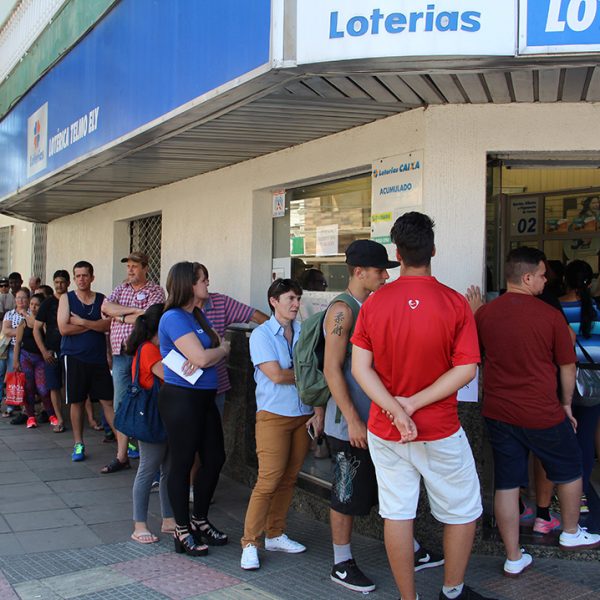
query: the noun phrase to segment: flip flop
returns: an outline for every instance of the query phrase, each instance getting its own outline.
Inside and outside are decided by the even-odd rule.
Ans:
[[[175,532],[175,528],[162,528],[161,526],[161,533],[170,534],[174,534]]]
[[[58,425],[54,426],[53,431],[55,433],[61,433],[66,431],[64,424],[60,423],[62,424],[56,424]]]
[[[136,542],[142,544],[149,544],[158,542],[159,538],[150,532],[146,531],[142,532],[136,534],[135,532],[131,534],[131,539]]]
[[[123,462],[119,461],[116,457],[111,462],[102,468],[100,472],[103,474],[108,474],[131,468],[129,461]]]
[[[98,431],[104,431],[104,427],[101,425],[97,424],[93,426],[90,426],[93,430]]]

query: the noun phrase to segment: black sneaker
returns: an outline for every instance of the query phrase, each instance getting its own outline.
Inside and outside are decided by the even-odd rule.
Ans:
[[[421,546],[418,551],[414,553],[414,571],[417,572],[423,569],[436,567],[440,566],[444,564],[444,557],[440,555],[430,552]]]
[[[351,559],[334,565],[330,576],[331,580],[351,590],[365,593],[375,590],[376,586],[360,569],[356,564],[353,558]]]
[[[485,597],[465,585],[460,595],[453,600],[496,600],[489,597]],[[448,600],[448,598],[441,589],[439,595],[439,600]]]
[[[49,421],[49,417],[46,411],[42,410],[38,416],[37,421],[38,423],[43,424],[50,422]]]
[[[27,415],[21,412],[11,419],[10,424],[15,425],[19,425],[24,424],[26,423],[28,418]]]

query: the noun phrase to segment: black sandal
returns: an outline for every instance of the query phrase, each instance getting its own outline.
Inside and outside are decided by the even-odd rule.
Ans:
[[[102,468],[100,472],[103,474],[107,474],[112,473],[131,468],[129,460],[124,461],[126,462],[121,462],[118,458],[114,458],[110,463]]]
[[[226,545],[228,542],[228,536],[216,528],[209,522],[207,518],[198,518],[192,515],[190,522],[192,533],[195,537],[195,539],[199,539],[209,545],[216,546]]]
[[[179,554],[185,553],[191,556],[204,556],[208,554],[208,546],[204,544],[198,544],[193,536],[187,527],[176,526],[176,529],[174,533],[174,542],[175,552]]]

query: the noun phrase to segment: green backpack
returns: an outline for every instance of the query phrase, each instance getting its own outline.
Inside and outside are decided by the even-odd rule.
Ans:
[[[323,331],[323,324],[327,309],[311,316],[302,323],[301,331],[293,352],[293,360],[297,391],[303,403],[310,406],[319,407],[326,405],[330,396],[330,392],[323,373],[325,342],[325,337]],[[328,307],[339,301],[346,303],[352,311],[354,318],[354,322],[350,333],[351,337],[360,308],[356,300],[349,293],[342,293],[334,298]],[[351,352],[352,344],[348,342],[348,352]]]

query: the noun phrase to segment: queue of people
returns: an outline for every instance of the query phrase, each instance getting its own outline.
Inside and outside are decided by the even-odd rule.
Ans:
[[[106,475],[131,467],[132,450],[141,458],[133,487],[133,541],[150,545],[160,538],[148,529],[148,501],[153,482],[158,476],[162,519],[161,532],[172,535],[175,551],[197,557],[229,542],[229,536],[209,520],[210,505],[226,458],[222,424],[224,394],[230,387],[225,366],[231,348],[223,333],[230,323],[254,321],[257,325],[250,337],[250,354],[255,370],[257,479],[246,511],[240,565],[245,570],[260,569],[260,549],[295,554],[308,550],[304,543],[289,536],[287,516],[295,484],[312,439],[326,433],[334,467],[330,509],[332,548],[331,581],[354,591],[371,592],[377,586],[356,564],[351,545],[354,517],[368,514],[376,504],[384,521],[385,545],[395,582],[403,600],[418,599],[414,578],[416,570],[445,566],[439,599],[486,599],[463,581],[482,507],[478,476],[469,442],[457,416],[457,391],[473,379],[478,364],[483,363],[483,414],[494,454],[495,492],[494,512],[507,553],[503,573],[516,578],[534,562],[519,542],[519,526],[527,509],[520,494],[529,486],[530,453],[538,460],[539,492],[534,530],[543,534],[560,526],[559,546],[566,551],[600,547],[600,503],[590,483],[600,418],[600,403],[577,391],[577,364],[600,362],[600,311],[591,296],[592,269],[581,260],[566,266],[564,292],[553,307],[536,298],[544,291],[547,264],[541,251],[524,247],[511,251],[506,263],[507,291],[486,305],[474,286],[463,296],[433,278],[430,262],[435,253],[433,220],[416,211],[399,217],[391,231],[397,261],[389,260],[386,249],[373,240],[355,240],[346,251],[349,280],[347,291],[334,298],[323,315],[323,374],[329,393],[327,403],[313,407],[303,402],[297,389],[294,362],[302,324],[297,320],[303,289],[296,279],[275,279],[266,293],[271,316],[224,295],[209,293],[209,270],[198,262],[181,262],[170,267],[165,292],[148,278],[148,256],[137,251],[124,258],[127,279],[107,297],[92,290],[95,269],[85,260],[73,266],[75,289],[69,292],[70,276],[66,270],[55,271],[53,295],[31,294],[17,272],[0,281],[0,305],[4,310],[2,333],[9,340],[5,370],[22,370],[26,378],[24,412],[10,421],[33,429],[44,420],[34,414],[36,399],[57,434],[65,431],[61,391],[64,385],[74,444],[71,458],[75,463],[86,459],[83,426],[86,403],[99,403],[104,424],[117,440],[116,457],[100,471]],[[131,382],[152,394],[166,432],[166,439],[137,442],[115,428],[114,414],[128,397]],[[444,525],[444,555],[423,548],[412,533],[423,480],[433,517]],[[544,497],[556,488],[562,512],[557,524]],[[580,525],[582,498],[589,504],[586,528]],[[400,278],[388,285],[388,269],[399,266]],[[41,291],[41,280],[29,281]],[[190,512],[190,483],[194,496]]]

